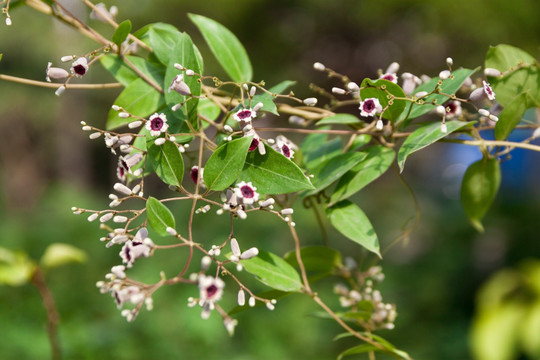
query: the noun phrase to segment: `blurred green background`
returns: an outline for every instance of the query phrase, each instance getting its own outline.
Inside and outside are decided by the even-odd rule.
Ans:
[[[196,295],[196,288],[167,287],[154,294],[155,310],[142,312],[133,324],[122,319],[109,295],[101,295],[94,285],[119,261],[117,249],[106,249],[98,240],[102,233],[97,226],[71,214],[70,207],[104,208],[115,177],[115,161],[99,140],[91,142],[80,129],[79,121],[103,126],[113,98],[120,91],[68,91],[58,99],[53,91],[0,81],[0,247],[23,250],[36,260],[53,241],[73,244],[88,254],[87,263],[59,268],[45,274],[61,316],[60,339],[65,359],[330,359],[354,343],[348,340],[330,341],[341,330],[333,323],[310,315],[318,309],[310,300],[299,295],[280,300],[274,312],[259,308],[238,315],[239,324],[235,337],[229,338],[215,313],[208,321],[201,321],[199,309],[187,308],[187,297]],[[538,44],[540,4],[537,0],[505,1],[455,0],[451,1],[361,0],[269,0],[143,1],[124,0],[105,2],[120,7],[118,20],[131,19],[134,30],[150,22],[168,22],[189,33],[204,54],[207,74],[223,75],[186,14],[191,12],[211,17],[231,29],[242,41],[252,60],[256,80],[265,80],[269,86],[286,79],[299,81],[293,89],[298,96],[311,96],[309,82],[329,88],[333,84],[311,67],[317,60],[359,82],[364,77],[374,77],[378,69],[398,60],[402,71],[435,75],[445,67],[445,58],[452,55],[456,67],[474,67],[482,64],[489,46],[504,42],[519,47],[538,57]],[[478,288],[502,267],[515,267],[525,259],[540,256],[538,236],[540,161],[538,154],[514,151],[514,159],[503,164],[503,186],[485,221],[486,233],[478,234],[469,225],[459,203],[459,184],[466,165],[480,157],[474,149],[436,144],[431,151],[415,154],[408,162],[404,175],[418,196],[422,212],[421,224],[406,246],[397,246],[381,261],[387,276],[382,289],[386,301],[396,303],[399,314],[395,330],[380,333],[417,360],[472,359],[469,337]],[[62,55],[87,52],[96,46],[52,20],[25,7],[12,9],[12,27],[0,26],[0,73],[43,80],[48,60],[59,66]],[[49,356],[45,313],[36,288],[29,286],[0,288],[0,359],[43,359]],[[382,244],[389,244],[414,210],[409,196],[392,171],[354,198],[373,222]],[[242,247],[254,245],[283,254],[293,246],[284,226],[262,217],[240,225]],[[141,275],[157,281],[160,269],[172,275],[182,264],[174,250],[137,268]],[[305,245],[322,243],[312,213],[297,208],[298,231]],[[198,233],[211,244],[223,238],[225,225],[206,214],[197,221]],[[363,252],[335,233],[331,233],[331,245],[361,259]],[[112,82],[110,75],[94,66],[85,79],[91,82]],[[62,2],[85,19],[88,12],[79,1]],[[330,303],[337,304],[329,282],[318,285]],[[235,296],[234,291],[225,293],[224,308],[232,308]],[[92,22],[104,35],[113,33],[105,24]],[[174,214],[179,221],[188,210],[177,208]],[[517,352],[511,358],[533,359]]]

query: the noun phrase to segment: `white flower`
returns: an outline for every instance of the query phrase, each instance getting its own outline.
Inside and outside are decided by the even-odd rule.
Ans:
[[[366,117],[370,116],[374,116],[382,111],[382,107],[378,99],[376,98],[369,98],[362,101],[361,100],[360,104],[359,108],[361,113],[360,115]]]
[[[385,73],[380,76],[379,79],[383,79],[389,81],[390,81],[397,84],[398,80],[398,78],[396,74],[394,73]]]
[[[206,186],[205,185],[203,177],[204,172],[204,168],[200,168],[197,166],[193,166],[190,171],[190,176],[192,180],[196,185],[200,180],[200,185],[202,186]]]
[[[259,193],[255,192],[257,188],[253,186],[251,182],[245,182],[243,181],[238,184],[234,190],[237,198],[247,205],[252,205],[256,201],[258,201],[259,197]]]
[[[239,122],[243,121],[244,122],[249,122],[256,117],[256,111],[255,111],[251,109],[239,109],[234,115],[233,113],[233,118]]]
[[[276,139],[275,143],[273,146],[274,149],[285,156],[286,158],[291,159],[293,158],[294,154],[294,150],[296,150],[297,146],[288,139],[285,137],[281,135],[279,135]]]
[[[452,100],[444,104],[447,119],[450,119],[457,118],[462,115],[462,111],[461,102],[456,100]]]
[[[78,59],[73,62],[70,69],[71,73],[78,77],[80,77],[84,76],[87,72],[89,68],[87,59],[84,57],[79,57]]]
[[[165,114],[161,113],[160,114],[154,113],[149,119],[146,123],[146,127],[150,132],[151,136],[158,136],[162,133],[166,132],[168,128],[167,119]]]
[[[203,319],[207,319],[210,315],[210,311],[214,309],[215,305],[214,304],[221,299],[225,283],[219,278],[212,277],[212,276],[202,275],[198,276],[199,298],[199,305],[203,307],[203,311],[201,315]]]
[[[135,153],[124,157],[120,156],[118,161],[117,170],[117,176],[120,181],[125,182],[127,177],[128,173],[132,174],[131,168],[141,161],[143,157],[141,153]]]
[[[191,95],[191,92],[189,87],[183,80],[184,76],[181,74],[175,77],[172,82],[168,89],[168,92],[172,92],[170,91],[173,90],[182,95],[186,96]]]
[[[483,89],[489,100],[495,100],[495,94],[492,89],[490,85],[490,84],[485,81],[483,81]]]
[[[137,233],[133,239],[126,241],[119,254],[122,259],[123,263],[126,263],[127,268],[131,268],[133,264],[138,258],[143,257],[149,257],[154,246],[154,244],[150,238],[148,238],[148,233],[146,228],[141,228]]]

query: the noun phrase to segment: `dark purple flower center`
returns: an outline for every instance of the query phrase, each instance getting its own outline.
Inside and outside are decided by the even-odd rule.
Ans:
[[[250,118],[252,113],[251,110],[244,110],[237,113],[237,117],[241,120],[246,120],[244,119]]]
[[[451,103],[446,104],[445,109],[447,109],[447,114],[455,114],[457,110],[458,107],[457,106],[454,102],[449,102]]]
[[[197,167],[193,167],[190,172],[190,176],[193,182],[196,183],[198,182],[199,172],[198,168]]]
[[[82,65],[76,65],[73,67],[73,71],[78,75],[81,76],[85,75],[86,71],[86,68]]]
[[[368,100],[364,101],[363,105],[363,109],[364,111],[369,113],[373,111],[375,109],[375,105],[374,101],[370,99],[371,100]]]
[[[281,150],[284,156],[288,158],[290,158],[291,154],[290,149],[286,144],[283,144],[281,148]]]
[[[394,75],[390,74],[388,74],[384,76],[381,78],[389,81],[394,81]]]
[[[211,285],[206,288],[207,297],[209,298],[212,298],[218,291],[218,287],[214,284]]]
[[[258,147],[259,141],[257,138],[253,138],[249,148],[248,151],[250,151],[250,152],[254,150]]]
[[[250,187],[246,185],[245,185],[240,188],[240,192],[241,191],[243,197],[246,198],[253,198],[255,194],[254,190]]]
[[[488,95],[492,95],[493,93],[493,92],[490,86],[486,84],[484,88],[486,92]]]
[[[164,122],[160,117],[156,117],[151,120],[151,129],[156,131],[160,131],[164,123]]]

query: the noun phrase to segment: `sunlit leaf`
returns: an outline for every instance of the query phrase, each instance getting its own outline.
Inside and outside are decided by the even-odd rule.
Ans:
[[[1,247],[0,248],[0,285],[19,286],[30,282],[36,268],[35,263],[30,259],[28,257],[26,253],[18,251],[14,251]]]
[[[378,238],[369,220],[363,211],[355,204],[347,200],[344,200],[326,209],[327,215],[332,225],[341,233],[348,238],[361,245],[368,250],[376,254],[381,258]]]
[[[330,202],[330,206],[353,195],[385,173],[391,165],[395,157],[395,150],[377,144],[366,149],[365,158],[342,177],[337,184],[331,197]]]
[[[112,40],[118,47],[120,49],[123,42],[124,42],[131,31],[132,27],[131,21],[129,20],[125,20],[119,24],[112,36]]]
[[[151,144],[148,149],[148,158],[151,163],[151,168],[154,169],[159,178],[167,184],[179,187],[181,187],[184,173],[184,165],[182,156],[177,145],[170,141],[165,141],[165,143],[159,146],[152,143]]]
[[[41,263],[44,268],[51,268],[60,266],[71,263],[82,263],[86,261],[87,257],[84,251],[78,248],[68,244],[58,243],[53,243],[47,247],[43,255],[40,260]]]
[[[522,119],[523,116],[528,107],[528,103],[530,96],[526,93],[522,93],[514,98],[508,105],[504,108],[499,117],[499,121],[495,124],[495,138],[498,140],[502,140],[506,139]]]
[[[389,107],[383,112],[383,118],[387,119],[393,122],[396,121],[405,108],[406,104],[406,100],[401,100],[406,96],[400,86],[390,81],[384,79],[372,80],[365,78],[361,85],[360,95],[362,99],[373,98],[377,98],[383,108]],[[390,96],[402,99],[389,99]]]
[[[149,225],[161,236],[168,236],[167,230],[166,232],[167,227],[175,228],[175,220],[171,212],[167,207],[154,197],[149,197],[146,203],[146,209],[148,221]]]
[[[472,124],[474,122],[463,122],[454,120],[446,122],[447,132],[443,133],[441,130],[441,124],[438,122],[429,123],[421,126],[414,131],[411,135],[409,135],[399,150],[397,157],[398,164],[401,172],[403,171],[406,159],[413,153],[426,147],[445,137],[449,134],[457,130]]]
[[[326,117],[320,120],[316,123],[317,126],[335,124],[347,125],[354,124],[359,124],[363,122],[357,117],[353,115],[349,114],[337,114],[332,116]]]
[[[241,176],[242,181],[250,181],[257,187],[257,191],[264,194],[280,194],[304,190],[308,190],[313,189],[313,186],[308,178],[304,174],[300,168],[290,160],[270,147],[265,144],[266,154],[261,156],[257,150],[250,152],[247,157]]]
[[[335,181],[339,179],[367,156],[367,154],[362,152],[353,152],[338,155],[321,164],[311,171],[313,176],[312,183],[315,188],[312,192],[313,193],[319,192],[327,187]]]
[[[101,65],[110,72],[118,82],[127,87],[132,81],[139,79],[139,75],[128,66],[121,57],[115,54],[111,54],[100,57]],[[149,78],[159,84],[162,84],[164,79],[165,69],[156,66],[141,57],[128,55],[124,57],[131,62],[137,69]]]
[[[189,18],[193,21],[202,34],[210,49],[220,64],[233,81],[240,82],[245,82],[252,80],[252,69],[251,64],[245,49],[236,36],[229,30],[219,23],[213,20],[203,16],[194,14],[188,14]]]
[[[473,225],[478,231],[483,231],[481,220],[491,205],[499,189],[501,179],[500,166],[497,159],[488,158],[484,158],[469,166],[465,173],[461,187],[461,201],[466,214]]]
[[[256,276],[258,280],[268,286],[280,291],[293,292],[300,291],[302,287],[300,276],[296,270],[287,262],[278,256],[272,253],[264,251],[260,251],[256,257],[246,260],[241,260],[242,265],[246,271]]]

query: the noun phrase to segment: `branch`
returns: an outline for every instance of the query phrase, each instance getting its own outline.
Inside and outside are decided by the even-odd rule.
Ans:
[[[114,83],[92,84],[74,84],[54,83],[32,80],[8,75],[0,74],[0,80],[4,80],[23,84],[56,89],[62,86],[66,86],[66,88],[73,89],[100,89],[119,88],[123,86],[121,83]]]

